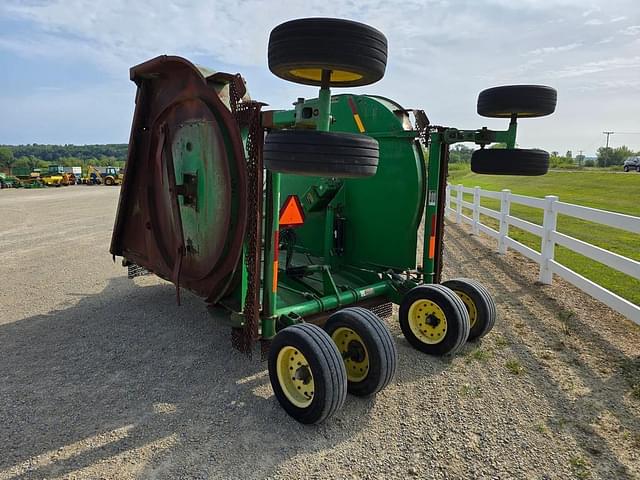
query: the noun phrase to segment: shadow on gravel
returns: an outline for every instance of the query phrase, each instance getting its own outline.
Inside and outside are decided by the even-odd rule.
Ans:
[[[599,434],[593,427],[604,416],[610,415],[619,426],[611,425],[614,429],[620,428],[635,433],[640,439],[640,420],[625,404],[622,394],[631,390],[634,385],[640,384],[640,357],[631,358],[601,335],[593,318],[582,318],[568,311],[552,296],[553,288],[536,286],[496,253],[487,251],[486,255],[470,258],[456,266],[458,270],[463,271],[481,266],[483,282],[493,291],[498,307],[507,308],[526,324],[528,335],[532,334],[555,356],[577,377],[590,392],[572,399],[557,381],[549,365],[523,341],[517,325],[504,322],[499,325],[511,349],[526,368],[526,378],[537,386],[536,390],[545,396],[552,407],[551,412],[541,412],[541,418],[551,416],[550,425],[560,436],[570,434],[585,453],[591,456],[596,470],[601,469],[602,478],[633,478],[632,474],[610,445],[609,441]],[[476,242],[460,229],[449,228],[446,239],[449,249],[469,250],[468,242]],[[588,355],[614,372],[605,379],[580,357],[581,350],[588,349]],[[506,275],[516,290],[501,280],[500,275]],[[580,348],[572,344],[571,336],[583,343]]]
[[[76,306],[0,326],[0,480],[22,477],[42,478],[68,474],[116,477],[158,475],[165,477],[265,477],[291,456],[330,448],[356,434],[365,425],[376,400],[347,399],[344,409],[323,426],[305,427],[290,419],[273,398],[264,362],[246,357],[232,349],[228,327],[211,319],[202,301],[185,293],[182,308],[175,305],[174,289],[171,285],[136,286],[124,278],[115,278],[100,295],[84,296]]]

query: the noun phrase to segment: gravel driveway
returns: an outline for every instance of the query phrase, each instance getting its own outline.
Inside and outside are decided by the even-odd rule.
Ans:
[[[398,374],[390,386],[373,400],[348,398],[344,408],[325,424],[315,427],[301,426],[286,415],[272,396],[264,362],[249,360],[232,349],[222,313],[208,311],[200,299],[185,293],[182,307],[176,306],[174,287],[151,276],[128,281],[125,270],[107,254],[119,188],[80,186],[45,190],[4,190],[0,192],[0,305],[0,480],[23,478],[407,478],[640,478],[640,329],[560,280],[552,286],[536,286],[536,266],[518,255],[495,255],[483,238],[473,237],[455,224],[447,227],[445,277],[466,276],[482,280],[496,298],[500,318],[493,332],[481,343],[468,345],[460,355],[448,360],[427,357],[407,346],[395,321],[388,323],[397,339],[399,354]]]

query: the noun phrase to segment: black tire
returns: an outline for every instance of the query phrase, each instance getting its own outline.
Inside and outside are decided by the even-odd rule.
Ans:
[[[623,166],[624,172],[629,172],[629,168],[628,166],[624,166],[624,168]]]
[[[266,137],[263,156],[265,167],[275,172],[303,175],[346,178],[368,177],[376,174],[379,158],[379,149],[377,140],[365,135],[339,132],[324,132],[313,130],[286,130],[270,132]]]
[[[288,327],[280,331],[275,337],[269,350],[268,368],[271,384],[277,399],[286,412],[296,420],[305,424],[316,424],[324,421],[342,407],[346,397],[347,389],[347,378],[344,363],[334,343],[326,332],[316,325],[303,323]],[[290,346],[302,354],[309,364],[301,366],[306,368],[312,373],[313,389],[310,405],[302,407],[296,406],[286,395],[280,382],[278,374],[278,358],[281,351],[287,352]]]
[[[107,186],[111,186],[115,183],[113,179],[109,177],[107,177],[104,182],[105,185]]]
[[[470,327],[469,314],[462,300],[450,289],[442,285],[433,284],[418,286],[407,292],[400,305],[399,312],[399,318],[400,326],[405,337],[412,346],[425,353],[439,356],[452,355],[462,348],[468,338]],[[411,325],[412,322],[409,317],[412,312],[412,307],[420,310],[420,300],[429,301],[436,305],[444,315],[446,330],[440,339],[435,339],[436,343],[427,343],[417,336]],[[431,314],[421,320],[426,323],[433,318]],[[418,310],[416,321],[420,322],[420,314]],[[419,323],[417,327],[423,327],[423,323]],[[429,331],[425,331],[424,336],[429,335]],[[432,327],[437,328],[438,324]]]
[[[543,150],[531,149],[494,149],[487,148],[474,151],[471,158],[471,171],[481,174],[502,175],[535,176],[543,175],[547,173],[549,166],[549,153]]]
[[[457,278],[441,283],[452,290],[460,297],[468,311],[470,319],[470,329],[468,341],[478,340],[490,332],[495,324],[497,313],[496,305],[489,291],[480,283],[474,280],[466,278]]]
[[[515,114],[522,118],[540,117],[552,114],[555,110],[557,102],[557,91],[551,87],[539,85],[513,85],[509,86],[500,86],[487,89],[478,94],[477,111],[479,115],[495,118],[508,118]]]
[[[374,395],[386,387],[395,375],[397,363],[397,350],[393,339],[384,322],[374,313],[369,310],[359,307],[350,307],[335,312],[330,316],[325,325],[325,330],[337,345],[345,364],[348,383],[348,392],[354,395],[365,397]]]
[[[273,29],[269,38],[268,53],[269,69],[278,77],[297,83],[317,86],[321,85],[321,70],[332,70],[330,86],[340,87],[369,85],[376,82],[384,76],[387,60],[387,39],[380,31],[367,25],[349,20],[325,18],[307,18],[286,22]]]
[[[637,166],[636,169],[637,172],[640,172],[640,166]]]

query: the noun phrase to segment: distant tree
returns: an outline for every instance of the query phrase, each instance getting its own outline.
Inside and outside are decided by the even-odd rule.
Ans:
[[[598,149],[597,164],[600,167],[604,167],[622,165],[625,159],[634,155],[634,152],[630,150],[627,146],[615,147],[617,148],[607,147],[602,147]]]
[[[555,157],[559,157],[559,152],[557,151],[552,151],[551,154],[551,156]]]
[[[573,163],[573,159],[569,157],[565,156],[560,156],[556,154],[559,152],[552,152],[550,156],[550,166],[553,168],[568,168],[574,165]]]
[[[11,173],[11,169],[15,164],[17,160],[14,156],[13,152],[10,148],[6,147],[0,147],[0,165],[8,170],[8,173]]]
[[[27,166],[33,170],[34,169],[39,168],[39,165],[42,160],[39,158],[32,155],[31,155],[27,157],[27,161],[26,162]]]
[[[450,163],[470,163],[471,156],[473,152],[473,149],[468,147],[464,145],[456,144],[450,151],[449,155]]]
[[[597,158],[596,162],[598,167],[605,167],[609,165],[612,154],[613,149],[610,147],[600,147],[597,152]]]
[[[49,145],[31,144],[27,145],[6,146],[12,150],[15,157],[28,156],[34,156],[40,159],[48,162],[60,164],[62,158],[66,158],[73,157],[85,161],[93,158],[112,157],[125,162],[127,156],[128,144],[84,145]]]
[[[565,155],[566,158],[571,159],[573,158],[573,155],[571,150],[567,150],[566,154]]]
[[[584,160],[584,166],[587,167],[593,167],[597,164],[596,163],[593,159],[588,159]]]
[[[17,158],[15,166],[18,167],[28,167],[28,157],[24,156],[19,156],[21,157]]]

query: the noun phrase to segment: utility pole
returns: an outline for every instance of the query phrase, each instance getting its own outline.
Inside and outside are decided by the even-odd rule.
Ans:
[[[606,148],[609,148],[609,139],[610,135],[614,134],[616,132],[610,131],[603,131],[605,132],[601,132],[606,135]]]
[[[583,150],[579,150],[578,155],[576,158],[578,165],[578,166],[582,166],[583,160],[584,159]]]

